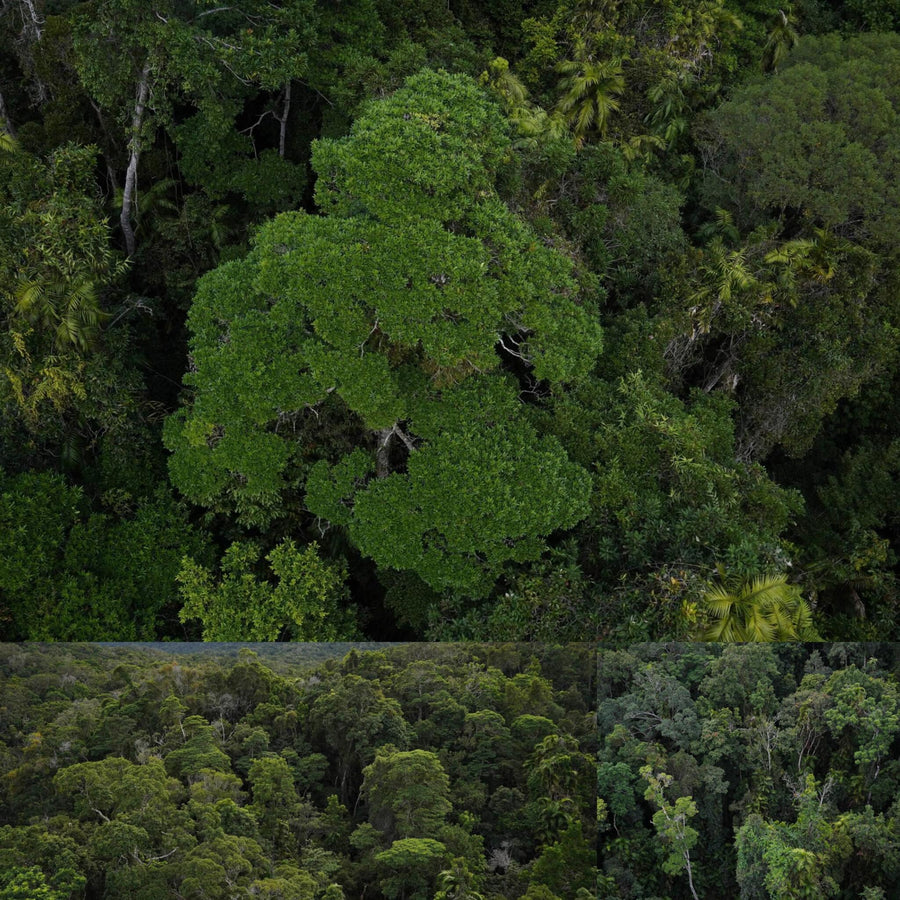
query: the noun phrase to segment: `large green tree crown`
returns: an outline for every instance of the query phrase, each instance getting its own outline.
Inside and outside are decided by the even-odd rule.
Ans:
[[[347,137],[339,140],[319,140],[313,147],[312,165],[319,177],[316,187],[316,203],[326,212],[343,216],[364,212],[383,221],[413,220],[423,217],[447,223],[467,218],[478,203],[493,194],[495,173],[511,149],[507,125],[496,104],[487,102],[482,89],[467,76],[425,70],[407,79],[406,84],[387,99],[371,102],[357,119]]]
[[[261,228],[248,258],[222,266],[202,279],[190,315],[194,368],[185,381],[198,387],[189,444],[205,441],[228,419],[241,418],[261,427],[334,391],[373,428],[385,427],[407,414],[397,380],[406,365],[429,373],[437,385],[499,367],[498,340],[533,363],[536,376],[557,381],[574,377],[590,366],[600,346],[599,326],[576,301],[570,261],[542,243],[491,193],[490,182],[505,139],[499,114],[471,80],[429,71],[410,79],[406,88],[368,109],[350,136],[338,142],[321,142],[314,157],[321,184],[333,159],[342,163],[329,188],[317,190],[321,202],[334,195],[334,216],[316,217],[301,212],[282,214]],[[370,129],[391,129],[405,150],[392,159],[383,142],[370,144]],[[421,197],[414,188],[391,190],[392,182],[409,177],[421,188]],[[232,440],[226,428],[217,456],[229,456]],[[442,227],[451,215],[467,219],[465,228]],[[277,464],[275,450],[265,454],[265,466]],[[470,118],[481,126],[467,139]],[[423,197],[429,198],[426,218],[418,206]],[[399,112],[421,103],[424,112]],[[228,382],[232,390],[220,391],[213,386]],[[483,183],[483,192],[464,190]],[[424,141],[422,129],[436,140]]]
[[[509,143],[500,113],[472,79],[425,70],[388,98],[368,106],[345,139],[317,143],[312,162],[319,175],[318,201],[328,215],[286,212],[260,227],[248,257],[219,267],[202,279],[190,315],[193,370],[184,380],[196,389],[192,407],[170,420],[167,436],[175,482],[196,499],[213,506],[224,488],[245,520],[262,522],[277,503],[284,471],[296,449],[283,434],[302,411],[335,397],[376,437],[378,483],[362,491],[373,468],[368,449],[317,475],[306,500],[311,512],[345,526],[361,550],[384,566],[415,569],[430,585],[484,592],[505,560],[531,558],[543,550],[542,536],[575,523],[585,512],[586,473],[569,462],[556,440],[542,441],[524,418],[515,380],[503,369],[512,361],[552,388],[582,376],[592,367],[602,342],[596,315],[580,303],[570,260],[519,220],[497,196],[492,183]],[[407,473],[392,472],[387,447],[396,436],[410,454]]]
[[[703,191],[709,206],[721,205],[736,212],[742,228],[754,227],[771,214],[800,213],[800,222],[823,225],[862,243],[895,249],[897,236],[898,134],[900,127],[900,38],[895,34],[860,34],[848,35],[805,36],[776,75],[752,80],[735,92],[730,100],[698,120],[697,133],[705,164]]]

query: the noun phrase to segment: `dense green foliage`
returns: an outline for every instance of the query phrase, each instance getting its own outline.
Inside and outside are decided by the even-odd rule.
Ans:
[[[242,0],[6,0],[0,7],[0,543],[0,637],[12,639],[491,639],[898,638],[900,301],[900,16],[895,0],[506,0],[502,3],[369,0]]]
[[[666,898],[739,897],[743,900],[778,898],[888,898],[900,891],[900,690],[898,645],[645,645],[622,651],[600,650],[598,723],[601,735],[598,774],[600,822],[600,898]]]
[[[232,898],[239,895],[298,900],[338,900],[354,897],[418,900],[532,898],[590,900],[596,879],[594,786],[595,720],[593,712],[595,656],[590,645],[401,645],[375,652],[351,651],[341,659],[294,661],[277,674],[248,650],[226,662],[209,653],[182,657],[80,645],[42,646],[0,646],[0,898]]]

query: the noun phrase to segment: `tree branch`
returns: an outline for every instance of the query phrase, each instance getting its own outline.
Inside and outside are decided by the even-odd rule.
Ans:
[[[285,153],[287,125],[291,104],[291,81],[289,78],[285,84],[284,93],[284,98],[282,111],[282,115],[278,117],[280,124],[279,147],[279,156],[284,159]]]

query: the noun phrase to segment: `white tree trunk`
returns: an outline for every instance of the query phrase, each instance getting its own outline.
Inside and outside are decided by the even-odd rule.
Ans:
[[[25,66],[32,82],[29,87],[29,92],[33,101],[37,104],[42,104],[47,101],[49,95],[46,86],[34,71],[33,58],[33,48],[42,39],[45,20],[40,13],[34,0],[6,0],[2,4],[4,10],[9,7],[16,8],[22,22],[22,29],[16,42],[21,46],[20,52],[24,59]]]
[[[386,477],[390,472],[390,465],[389,460],[390,450],[390,446],[394,433],[394,427],[376,430],[376,477],[380,479]]]
[[[33,44],[42,39],[44,20],[38,13],[35,4],[32,0],[22,0],[23,34],[29,44]]]
[[[689,887],[694,900],[700,900],[695,889],[692,876],[692,870],[689,852],[685,851],[684,853],[684,857],[686,865],[686,869],[689,882]]]
[[[130,155],[126,172],[120,221],[126,244],[127,257],[133,256],[135,249],[135,240],[131,217],[137,180],[137,171],[141,148],[141,133],[150,83],[150,65],[148,61],[144,66],[138,83],[129,145]]]

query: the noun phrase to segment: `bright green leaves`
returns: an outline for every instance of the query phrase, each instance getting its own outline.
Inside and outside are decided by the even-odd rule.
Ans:
[[[380,884],[385,897],[389,900],[396,900],[404,898],[408,900],[427,900],[431,895],[430,890],[440,872],[449,861],[449,855],[447,849],[443,843],[427,838],[406,838],[394,842],[391,847],[375,856],[376,866],[381,878]]]
[[[399,703],[392,698],[386,698],[380,689],[365,679],[354,675],[348,675],[329,691],[320,695],[313,704],[310,715],[311,726],[322,736],[340,780],[341,799],[346,804],[352,796],[350,779],[354,770],[360,770],[375,758],[376,748],[390,743],[396,748],[405,749],[409,742],[411,730],[403,717]]]
[[[191,311],[190,324],[196,335],[192,347],[195,372],[187,374],[185,382],[199,386],[189,417],[182,410],[166,423],[163,440],[175,453],[170,463],[172,479],[186,494],[210,507],[217,504],[223,494],[247,522],[260,523],[270,518],[283,486],[281,475],[290,456],[290,448],[278,435],[259,427],[271,422],[277,427],[280,415],[319,399],[318,389],[299,371],[303,364],[278,323],[265,316],[265,300],[254,287],[254,268],[245,262],[232,262],[204,276]]]
[[[777,225],[758,228],[733,250],[737,237],[730,213],[718,210],[717,235],[705,248],[690,250],[678,275],[667,280],[674,294],[683,293],[684,312],[677,326],[683,332],[666,349],[670,367],[680,375],[689,371],[706,392],[715,389],[735,394],[739,401],[738,452],[742,457],[763,459],[778,442],[794,457],[806,453],[823,423],[843,399],[851,396],[892,358],[900,316],[894,284],[896,278],[888,259],[821,228],[809,229],[806,236],[784,241],[776,239]],[[728,344],[728,351],[714,350]]]
[[[585,472],[567,460],[559,445],[543,446],[534,432],[523,425],[519,431],[498,427],[491,432],[454,434],[437,440],[410,459],[406,475],[396,474],[374,484],[357,499],[351,532],[357,536],[361,550],[391,568],[415,570],[431,587],[455,587],[477,594],[489,586],[504,561],[532,559],[543,549],[540,536],[573,524],[586,513],[584,498],[590,484]]]
[[[314,513],[348,522],[351,537],[363,553],[372,557],[382,567],[413,571],[434,589],[455,588],[475,597],[487,593],[505,562],[532,560],[544,550],[543,539],[556,529],[572,526],[586,514],[591,481],[585,471],[570,461],[554,438],[541,439],[528,423],[514,419],[515,399],[502,382],[471,378],[466,384],[445,392],[445,399],[422,404],[421,429],[414,411],[410,429],[427,437],[427,441],[409,454],[406,473],[397,472],[371,482],[356,494],[351,515],[334,503],[348,502],[347,492],[364,472],[341,462],[331,471],[321,462],[311,475],[307,504]],[[442,429],[435,415],[447,410],[447,424]],[[458,414],[465,424],[454,421]]]
[[[897,794],[891,750],[898,734],[898,698],[894,660],[880,658],[874,644],[799,645],[743,643],[739,644],[661,644],[633,646],[627,652],[600,650],[598,719],[602,740],[597,781],[607,820],[600,833],[603,871],[613,877],[602,897],[636,897],[632,885],[640,882],[643,895],[689,897],[688,864],[698,897],[738,896],[752,900],[880,895],[872,890],[878,885],[889,897],[897,893]]]
[[[312,468],[307,483],[306,503],[310,510],[335,525],[349,525],[353,519],[352,512],[353,497],[359,489],[363,488],[374,466],[371,456],[362,450],[355,450],[332,466],[323,461],[318,463]]]
[[[238,891],[250,893],[256,883],[254,875],[271,869],[271,865],[259,843],[250,837],[224,834],[191,847],[178,862],[177,874],[179,878],[178,892],[187,900],[226,900]],[[298,896],[294,893],[285,896]]]
[[[300,805],[291,769],[284,757],[271,754],[253,760],[250,766],[248,776],[252,788],[253,800],[250,810],[260,825],[260,833],[271,840],[278,840],[277,836],[298,812]]]
[[[562,898],[569,897],[579,900],[591,900],[595,897],[598,871],[595,865],[597,859],[596,848],[580,822],[576,820],[570,823],[560,835],[557,842],[545,847],[532,866],[530,876],[533,882],[521,900],[551,900],[556,897]]]
[[[434,900],[484,900],[484,896],[476,891],[480,881],[477,875],[470,871],[465,858],[458,857],[453,860],[449,868],[439,873],[437,881],[440,889],[435,895]]]
[[[390,397],[397,366],[406,363],[419,367],[440,382],[453,382],[475,371],[486,372],[499,367],[498,342],[515,347],[523,337],[537,377],[555,382],[571,380],[590,368],[600,348],[600,330],[589,309],[574,302],[575,285],[568,259],[542,244],[498,202],[484,204],[473,217],[476,237],[453,233],[432,220],[376,222],[362,217],[345,219],[313,217],[302,213],[283,214],[262,228],[256,240],[259,273],[252,281],[253,289],[273,306],[270,318],[290,331],[295,345],[307,337],[310,343],[301,349],[321,390],[334,389],[375,429],[404,416],[403,404]]]
[[[259,151],[251,135],[237,130],[236,121],[248,99],[259,101],[260,92],[274,92],[308,72],[307,52],[314,39],[316,20],[310,0],[291,0],[276,6],[263,0],[249,0],[239,8],[222,5],[206,10],[201,3],[175,3],[170,0],[101,0],[75,13],[73,32],[74,62],[85,90],[104,109],[138,127],[126,133],[132,150],[151,143],[158,124],[169,126],[180,153],[184,176],[216,199],[233,190],[264,209],[285,209],[301,195],[306,177],[302,167],[292,164],[271,149]],[[153,97],[142,120],[131,118],[136,83],[144,65]],[[195,113],[178,123],[177,105],[191,103]]]
[[[344,900],[365,894],[383,900],[480,900],[521,897],[529,883],[548,885],[552,897],[578,899],[594,879],[593,793],[596,723],[592,714],[595,656],[591,645],[507,645],[394,645],[377,651],[289,645],[264,651],[285,672],[280,676],[247,649],[228,661],[215,646],[189,655],[131,648],[0,647],[5,742],[0,743],[0,764],[4,777],[4,825],[0,826],[0,889],[30,866],[35,900],[44,882],[60,892],[43,900],[67,900],[102,880],[107,895],[141,900],[266,898],[270,900]],[[553,776],[527,788],[533,753]],[[579,783],[554,805],[542,791],[574,780]],[[537,820],[550,819],[547,840],[535,843]],[[554,716],[520,715],[529,708]]]
[[[665,797],[665,791],[674,781],[672,776],[664,772],[654,773],[651,765],[640,768],[640,776],[649,783],[645,793],[645,799],[660,807],[653,817],[653,823],[668,852],[662,863],[665,872],[674,875],[686,870],[692,895],[697,900],[697,894],[694,887],[690,852],[696,844],[699,836],[699,832],[688,824],[697,813],[697,805],[690,796],[680,797],[672,804]]]
[[[176,602],[175,580],[181,559],[187,553],[203,560],[210,552],[206,534],[189,525],[183,508],[163,491],[138,503],[134,513],[116,520],[111,515],[86,512],[81,489],[67,485],[62,476],[28,473],[8,477],[0,470],[0,592],[3,616],[10,624],[10,637],[32,640],[136,640],[155,638],[158,621],[167,606]]]
[[[318,399],[316,388],[301,376],[304,317],[292,318],[300,312],[295,306],[269,316],[270,299],[259,284],[257,266],[247,261],[234,261],[223,265],[202,278],[190,314],[189,324],[196,337],[191,345],[194,371],[185,378],[187,383],[207,388],[198,394],[205,403],[201,408],[212,419],[241,416],[248,420],[248,425],[263,425],[276,417],[279,410],[289,410]],[[211,383],[231,391],[208,389]]]
[[[516,301],[511,280],[492,270],[490,252],[481,240],[451,233],[433,221],[384,225],[360,218],[345,220],[294,213],[281,216],[261,229],[257,242],[260,264],[259,290],[279,300],[282,307],[299,306],[318,340],[340,353],[337,364],[329,368],[327,357],[319,362],[324,385],[347,370],[337,389],[350,395],[348,402],[365,418],[378,418],[378,400],[353,387],[354,380],[379,373],[354,368],[350,358],[397,356],[415,359],[420,349],[431,367],[495,368],[499,361],[494,351],[498,323]],[[396,419],[402,409],[384,410]]]
[[[280,491],[283,486],[281,475],[290,454],[289,448],[274,434],[250,432],[241,427],[243,423],[237,422],[228,429],[203,419],[187,420],[183,412],[178,412],[167,421],[164,436],[167,448],[176,452],[170,463],[171,480],[195,501],[211,507],[219,506],[222,493],[229,499],[240,518],[248,524],[263,524],[269,522],[279,505]]]
[[[625,89],[622,60],[617,58],[601,59],[595,57],[582,39],[575,43],[575,59],[562,61],[556,66],[562,77],[558,86],[562,92],[557,109],[574,135],[576,146],[580,148],[589,133],[593,128],[602,139],[606,134],[610,118],[620,107],[618,97]]]
[[[552,17],[528,18],[521,25],[529,49],[517,67],[529,89],[534,88],[552,114],[526,104],[525,85],[515,83],[497,60],[492,65],[493,82],[513,109],[525,135],[542,130],[547,137],[555,136],[561,125],[569,129],[578,149],[588,141],[614,140],[631,158],[650,157],[680,144],[694,109],[715,97],[734,65],[735,38],[742,24],[723,0],[684,3],[679,0],[661,0],[599,4],[588,2],[558,2]],[[555,81],[547,77],[553,68],[558,73]]]
[[[702,600],[711,622],[705,636],[706,641],[762,641],[813,640],[817,638],[809,606],[803,598],[799,586],[788,584],[786,575],[760,575],[748,580],[726,579],[723,583],[711,585]]]
[[[311,874],[290,864],[282,864],[275,867],[275,876],[256,879],[249,887],[250,895],[267,900],[313,900],[318,895],[325,900],[344,900],[344,896],[339,886],[335,884],[329,886],[324,894],[319,894],[319,884]]]
[[[686,402],[670,394],[639,371],[614,384],[596,379],[588,380],[551,402],[554,419],[548,424],[575,461],[594,469],[591,517],[579,529],[590,529],[593,560],[589,576],[604,585],[606,598],[619,597],[623,605],[605,612],[607,627],[635,626],[656,603],[655,633],[678,633],[687,623],[678,615],[682,600],[693,601],[705,587],[698,573],[713,572],[718,561],[742,575],[779,570],[790,557],[791,548],[780,536],[800,507],[800,495],[777,486],[758,463],[747,465],[735,459],[732,404],[724,397],[696,392]],[[627,578],[610,578],[610,572],[625,573]],[[680,612],[693,616],[687,604]]]
[[[280,492],[301,482],[307,465],[324,456],[335,463],[329,471],[322,461],[310,476],[306,505],[318,517],[347,527],[356,545],[382,567],[414,571],[430,586],[484,595],[506,562],[534,559],[551,531],[575,524],[587,511],[588,476],[569,461],[555,440],[542,440],[528,423],[511,383],[495,374],[511,364],[556,387],[590,371],[602,344],[596,311],[579,303],[570,259],[536,237],[493,193],[494,175],[507,146],[502,118],[473,81],[444,73],[422,72],[386,100],[370,105],[341,142],[321,142],[314,155],[319,201],[331,216],[285,213],[260,228],[248,258],[221,267],[203,279],[190,315],[194,371],[184,379],[196,388],[192,407],[169,420],[165,433],[174,481],[193,498],[211,507],[232,506],[245,524],[266,524],[277,513]],[[361,489],[369,469],[360,446],[350,455],[303,452],[292,438],[294,422],[327,398],[338,400],[370,433],[364,451],[375,450],[377,481]]]
[[[182,724],[189,736],[184,745],[170,752],[165,759],[166,771],[174,777],[191,780],[198,776],[205,776],[210,772],[229,773],[231,769],[231,760],[220,747],[212,727],[200,716],[189,716]]]
[[[144,765],[135,764],[123,758],[110,756],[97,761],[78,763],[59,770],[53,778],[53,785],[57,792],[69,800],[77,817],[97,823],[118,818],[126,822],[129,816],[134,816],[136,823],[142,815],[165,813],[179,797],[180,789],[178,782],[167,776],[162,760],[154,759]]]
[[[224,489],[249,523],[262,521],[277,492],[290,455],[288,445],[273,433],[284,418],[334,392],[372,429],[388,428],[409,415],[403,366],[430,374],[436,383],[456,381],[473,372],[498,368],[502,358],[494,351],[503,329],[530,334],[525,350],[534,354],[536,376],[556,380],[573,376],[592,362],[600,332],[587,310],[571,303],[563,293],[571,289],[566,260],[545,249],[507,240],[506,271],[496,265],[484,241],[450,233],[432,221],[388,227],[368,220],[338,220],[293,213],[280,216],[259,231],[256,251],[245,261],[228,263],[203,278],[190,315],[195,371],[184,379],[199,388],[191,410],[169,421],[164,438],[173,451],[172,477],[181,488],[209,506]],[[512,264],[517,247],[524,252],[524,263]]]
[[[65,900],[66,893],[49,884],[41,869],[34,867],[25,868],[15,867],[8,871],[0,874],[0,900]],[[83,887],[85,879],[82,877],[79,887]]]
[[[0,255],[14,254],[14,285],[4,292],[13,303],[14,318],[40,328],[52,341],[54,348],[87,351],[98,341],[101,322],[109,315],[102,309],[100,289],[119,278],[123,271],[110,246],[110,231],[95,195],[93,180],[97,149],[69,144],[56,149],[45,163],[20,151],[0,157],[0,196],[5,200],[10,229],[0,244]]]
[[[857,748],[854,753],[853,759],[861,769],[868,770],[873,782],[878,776],[882,761],[888,756],[895,737],[900,730],[900,695],[895,684],[859,671],[851,665],[850,669],[833,674],[825,688],[834,698],[833,706],[824,712],[824,718],[834,736],[840,736],[846,728]]]
[[[854,843],[850,836],[856,814],[850,813],[833,822],[828,799],[834,784],[831,776],[822,784],[808,773],[794,790],[794,802],[797,809],[797,822],[765,821],[755,813],[735,832],[738,862],[737,877],[743,893],[753,896],[807,900],[840,895],[840,888],[832,873],[838,873],[854,853]]]
[[[537,743],[527,765],[528,776],[527,781],[529,789],[536,797],[545,796],[553,800],[576,796],[592,780],[585,777],[591,770],[594,761],[587,755],[579,751],[578,741],[568,736],[552,732]]]
[[[216,585],[207,569],[190,560],[185,560],[179,578],[185,603],[180,613],[182,621],[198,619],[203,623],[203,640],[224,641],[252,640],[271,641],[286,633],[294,640],[321,641],[345,640],[356,636],[351,615],[338,608],[345,597],[344,573],[333,565],[320,560],[315,542],[299,550],[291,540],[281,542],[266,558],[277,583],[257,580],[252,572],[259,559],[259,550],[253,544],[235,543],[228,548],[222,562],[222,580]]]
[[[370,104],[355,122],[348,137],[338,141],[317,141],[313,151],[313,167],[321,176],[316,189],[316,201],[324,211],[344,216],[365,213],[383,220],[430,218],[446,223],[462,219],[474,204],[493,193],[494,174],[509,148],[506,126],[497,107],[485,101],[483,90],[472,80],[463,76],[425,70],[407,79],[405,86],[386,99]]]

